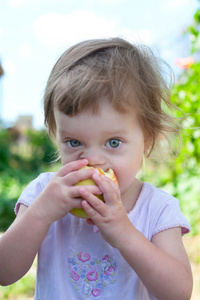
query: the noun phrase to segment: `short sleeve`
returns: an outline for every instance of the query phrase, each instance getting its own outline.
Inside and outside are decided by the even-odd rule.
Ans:
[[[165,230],[176,227],[181,227],[182,236],[183,235],[189,233],[191,228],[189,223],[185,217],[182,213],[180,208],[179,201],[175,198],[171,196],[172,197],[170,197],[164,201],[163,205],[161,205],[160,210],[156,212],[158,214],[156,218],[157,220],[153,231],[153,235]]]
[[[53,172],[48,172],[50,173],[41,173],[37,178],[30,182],[26,188],[23,191],[16,204],[14,210],[16,215],[17,213],[18,215],[19,208],[21,204],[25,205],[25,206],[29,207],[32,203],[42,191],[48,183],[51,178],[54,174]]]

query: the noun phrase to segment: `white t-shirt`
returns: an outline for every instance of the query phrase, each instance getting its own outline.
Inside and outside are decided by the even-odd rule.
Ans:
[[[124,259],[118,250],[110,246],[101,236],[100,232],[96,226],[88,225],[85,220],[67,214],[64,218],[52,224],[40,248],[38,255],[37,275],[36,282],[35,300],[66,300],[93,299],[107,300],[111,299],[120,300],[151,300],[155,299],[147,290],[137,275]],[[133,209],[128,215],[129,218],[135,227],[150,241],[153,235],[164,230],[175,227],[181,227],[182,234],[189,233],[190,226],[186,219],[181,213],[178,200],[165,192],[156,188],[148,183],[144,183],[142,190]],[[42,173],[25,188],[16,205],[15,209],[16,215],[21,204],[29,206],[45,187],[55,173]]]

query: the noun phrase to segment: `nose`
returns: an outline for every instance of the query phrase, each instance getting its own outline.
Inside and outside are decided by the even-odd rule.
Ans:
[[[95,149],[91,150],[93,149],[89,149],[85,150],[85,151],[81,153],[80,158],[83,159],[83,158],[88,160],[88,166],[96,167],[100,167],[105,164],[105,159],[102,153],[100,153],[102,152]]]

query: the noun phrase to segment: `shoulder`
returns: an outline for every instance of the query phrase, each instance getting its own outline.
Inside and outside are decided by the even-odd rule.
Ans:
[[[190,225],[181,211],[178,199],[177,199],[165,191],[154,186],[148,183],[144,183],[143,188],[140,194],[136,204],[131,214],[133,214],[136,218],[140,218],[140,223],[145,220],[145,224],[149,223],[148,224],[150,232],[152,236],[162,231],[172,228],[177,227],[181,227],[182,234],[188,233],[190,230]]]
[[[144,183],[143,189],[141,193],[142,200],[146,202],[146,199],[148,199],[149,205],[150,205],[156,209],[157,211],[162,209],[167,206],[173,207],[179,207],[179,200],[167,192],[163,190],[156,187],[149,183]]]
[[[161,189],[157,188],[149,183],[145,182],[142,189],[135,206],[133,210],[137,211],[141,209],[144,210],[152,210],[157,212],[163,209],[164,207],[169,206],[173,207],[174,206],[179,206],[179,200],[174,197],[165,191]]]
[[[47,173],[42,173],[36,178],[27,185],[27,186],[23,191],[17,202],[14,210],[17,215],[19,208],[21,204],[23,204],[28,207],[34,200],[42,191],[46,186],[55,173],[53,172],[45,172]]]
[[[176,201],[179,201],[167,192],[162,189],[158,188],[153,185],[149,183],[145,182],[143,188],[145,194],[150,196],[153,201],[154,198],[154,200],[158,199],[167,200],[172,199]]]
[[[31,192],[35,192],[39,191],[41,192],[46,186],[50,180],[54,175],[56,173],[52,172],[45,172],[47,173],[42,173],[36,178],[27,185],[27,186],[24,190],[22,194],[24,193]]]
[[[44,172],[46,173],[42,173],[31,182],[31,183],[36,182],[40,182],[41,184],[45,183],[44,184],[49,182],[49,181],[55,174],[55,172]]]

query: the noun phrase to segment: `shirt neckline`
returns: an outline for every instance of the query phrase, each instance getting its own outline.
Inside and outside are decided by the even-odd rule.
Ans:
[[[127,214],[130,220],[132,220],[135,216],[140,208],[143,204],[144,201],[146,201],[145,196],[146,195],[149,188],[150,184],[146,182],[144,182],[140,193],[138,197],[134,206],[130,212],[128,213]]]

